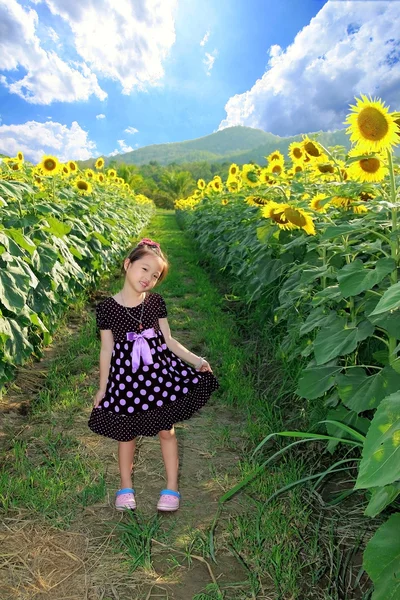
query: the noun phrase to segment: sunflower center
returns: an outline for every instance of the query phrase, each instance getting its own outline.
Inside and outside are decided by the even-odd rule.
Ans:
[[[55,170],[57,166],[55,161],[53,159],[49,158],[47,159],[46,159],[43,166],[44,166],[45,170],[50,171],[51,171]]]
[[[357,121],[360,131],[363,137],[369,140],[376,141],[382,140],[389,131],[389,124],[382,112],[373,107],[366,107],[359,113]]]
[[[278,164],[279,165],[275,165],[272,169],[272,172],[275,173],[280,174],[282,170],[282,167]]]
[[[284,211],[286,217],[288,221],[297,226],[301,228],[302,227],[306,225],[306,220],[305,218],[300,212],[293,208],[288,208]]]
[[[309,141],[304,146],[307,153],[312,156],[316,157],[320,156],[321,153],[320,152],[316,145],[313,142]]]
[[[286,223],[287,222],[284,213],[286,211],[282,211],[277,213],[273,210],[271,212],[270,218],[275,222],[282,225]]]
[[[236,167],[232,167],[231,170],[231,174],[234,175],[235,175],[237,171]]]
[[[333,173],[334,171],[334,167],[328,163],[324,163],[326,164],[321,164],[318,166],[318,170],[322,173]]]
[[[296,159],[300,159],[302,157],[302,153],[300,148],[297,147],[293,149],[293,154]]]
[[[298,164],[295,168],[295,173],[302,172],[303,170],[303,168],[299,165]]]
[[[379,170],[380,166],[380,162],[379,159],[372,157],[373,158],[369,158],[360,160],[360,166],[363,171],[369,173],[375,173]]]
[[[83,181],[78,181],[77,184],[78,189],[85,191],[89,190],[88,189],[88,185],[87,182]]]

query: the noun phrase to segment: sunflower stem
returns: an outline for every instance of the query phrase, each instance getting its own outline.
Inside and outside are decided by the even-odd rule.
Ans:
[[[391,285],[396,284],[398,279],[397,275],[398,261],[398,233],[397,206],[395,206],[396,200],[396,188],[393,163],[391,150],[389,148],[387,151],[390,182],[390,196],[392,205],[392,220],[390,245],[391,249],[391,256],[395,262],[395,267],[390,275]],[[395,350],[397,345],[397,339],[393,336],[389,336],[388,340],[389,344],[389,364],[393,365],[397,358],[397,354]]]

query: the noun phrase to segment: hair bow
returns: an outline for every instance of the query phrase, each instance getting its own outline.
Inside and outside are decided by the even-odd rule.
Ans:
[[[148,238],[143,238],[138,244],[138,246],[147,245],[151,247],[153,247],[160,248],[160,244]]]

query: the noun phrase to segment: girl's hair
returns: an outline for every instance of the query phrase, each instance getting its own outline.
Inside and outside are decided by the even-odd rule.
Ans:
[[[166,276],[168,272],[169,268],[169,263],[167,258],[160,248],[160,244],[148,238],[143,238],[124,260],[122,266],[122,273],[125,274],[125,270],[124,265],[126,259],[129,259],[130,263],[132,263],[142,258],[147,254],[154,254],[162,260],[164,264],[162,271],[158,279],[157,283],[161,282]]]

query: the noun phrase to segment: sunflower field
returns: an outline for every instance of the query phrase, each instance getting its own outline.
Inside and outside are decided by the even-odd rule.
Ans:
[[[179,219],[196,241],[203,257],[231,276],[233,291],[251,303],[263,300],[266,307],[265,326],[279,338],[278,360],[299,372],[296,394],[306,404],[323,406],[326,417],[316,428],[317,432],[286,431],[268,435],[256,450],[274,435],[326,442],[330,454],[338,447],[347,448],[325,473],[310,474],[310,481],[345,470],[354,478],[354,484],[345,495],[364,490],[366,516],[374,518],[379,514],[382,523],[365,548],[363,566],[375,585],[373,600],[400,598],[400,516],[398,500],[400,489],[400,284],[398,280],[399,252],[399,168],[394,155],[394,146],[400,142],[400,113],[390,113],[382,100],[362,96],[351,109],[346,121],[353,148],[347,154],[342,147],[324,148],[316,139],[306,138],[290,145],[287,159],[278,150],[266,157],[267,166],[231,164],[226,182],[218,177],[207,183],[200,179],[195,193],[176,202]]]
[[[60,317],[79,295],[93,286],[102,274],[111,268],[126,249],[131,240],[149,220],[154,210],[154,203],[143,196],[134,194],[129,186],[111,168],[103,174],[104,160],[100,157],[96,163],[96,172],[90,169],[81,172],[74,160],[61,164],[55,157],[47,156],[36,166],[26,162],[20,151],[15,158],[3,158],[0,162],[0,393],[6,382],[13,378],[15,367],[22,364],[30,357],[41,357],[41,347],[49,344]]]

